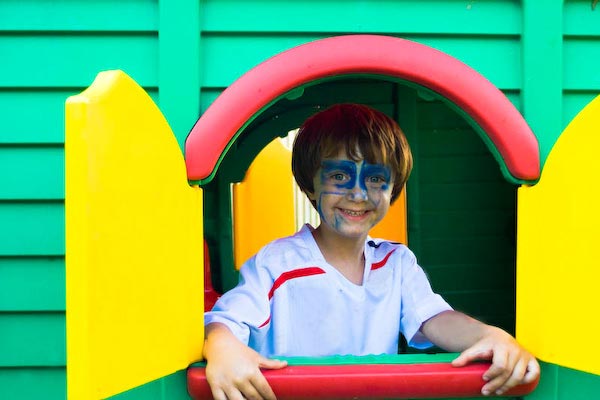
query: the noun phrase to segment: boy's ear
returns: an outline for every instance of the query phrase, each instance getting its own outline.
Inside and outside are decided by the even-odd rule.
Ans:
[[[316,198],[314,193],[306,191],[305,193],[309,200],[314,201],[316,201]]]

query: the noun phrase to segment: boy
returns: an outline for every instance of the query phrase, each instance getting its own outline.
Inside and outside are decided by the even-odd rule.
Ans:
[[[482,388],[482,394],[501,394],[517,384],[534,381],[540,373],[537,361],[508,334],[498,328],[486,325],[452,309],[441,297],[433,292],[423,271],[417,264],[414,255],[404,245],[368,238],[368,231],[385,216],[391,203],[398,197],[412,169],[412,157],[405,136],[395,122],[384,114],[362,105],[340,104],[312,116],[300,128],[292,154],[292,168],[295,179],[320,215],[321,224],[315,229],[307,225],[293,236],[275,241],[262,249],[242,267],[239,284],[219,300],[212,311],[205,315],[206,337],[204,354],[207,361],[206,375],[215,399],[275,399],[274,395],[259,368],[283,368],[287,363],[269,358],[275,356],[319,356],[339,354],[393,354],[397,352],[399,331],[403,333],[412,347],[425,348],[434,344],[453,352],[463,352],[452,363],[457,367],[479,359],[490,359],[494,362],[482,378],[488,382]]]

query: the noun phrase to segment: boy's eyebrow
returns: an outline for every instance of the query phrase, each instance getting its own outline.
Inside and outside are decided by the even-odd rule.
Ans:
[[[363,167],[361,172],[365,174],[372,173],[379,173],[383,174],[386,180],[389,180],[391,176],[391,169],[389,166],[382,164],[374,164],[364,163]]]
[[[356,171],[356,163],[349,160],[321,160],[321,168],[324,170],[340,169],[348,171]]]

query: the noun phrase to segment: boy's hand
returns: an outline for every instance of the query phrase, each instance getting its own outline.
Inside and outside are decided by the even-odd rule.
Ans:
[[[516,342],[514,338],[504,331],[498,328],[486,326],[486,334],[477,342],[465,350],[452,362],[453,366],[460,367],[477,360],[491,360],[492,364],[482,377],[487,382],[482,389],[482,395],[494,394],[499,395],[503,394],[516,385],[530,383],[536,380],[540,373],[540,368],[536,359]]]
[[[457,311],[450,310],[441,313],[431,318],[422,325],[421,330],[427,338],[437,345],[449,351],[459,351],[463,352],[452,362],[453,366],[460,367],[477,360],[491,360],[493,365],[484,373],[483,378],[487,383],[482,387],[482,395],[494,394],[498,395],[506,393],[509,389],[519,384],[531,383],[539,377],[540,367],[535,357],[521,347],[513,337],[501,329],[485,324]]]
[[[207,338],[204,353],[207,362],[206,375],[214,400],[262,399],[275,400],[275,395],[259,368],[278,369],[287,366],[287,362],[283,361],[267,359],[239,341],[223,324],[210,324],[207,328]]]

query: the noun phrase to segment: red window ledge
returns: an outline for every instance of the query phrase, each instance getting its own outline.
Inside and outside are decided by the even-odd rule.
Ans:
[[[363,364],[341,365],[292,365],[280,370],[263,370],[264,375],[271,386],[278,400],[295,399],[329,399],[430,398],[459,397],[481,397],[481,389],[485,383],[482,378],[483,373],[489,368],[490,363],[477,363],[458,368],[445,363],[403,364]],[[212,395],[206,379],[204,366],[191,366],[188,370],[188,391],[193,399],[211,399]],[[507,396],[521,396],[531,393],[537,385],[537,381],[530,384],[518,385],[503,395]]]

